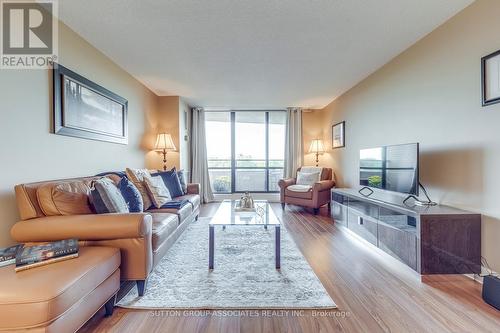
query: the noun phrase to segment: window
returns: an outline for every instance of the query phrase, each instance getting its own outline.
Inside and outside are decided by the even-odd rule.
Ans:
[[[215,193],[227,193],[231,192],[232,185],[231,172],[232,168],[231,157],[231,114],[228,112],[207,112],[205,116],[206,128],[206,134],[207,150],[209,173],[212,189]]]
[[[211,185],[214,193],[257,192],[279,192],[278,182],[283,176],[285,140],[285,129],[286,115],[284,111],[215,111],[206,113],[206,130],[208,163]]]

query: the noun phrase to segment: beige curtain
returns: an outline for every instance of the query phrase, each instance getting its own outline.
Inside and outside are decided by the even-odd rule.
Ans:
[[[295,177],[296,170],[303,165],[302,142],[302,108],[288,108],[287,110],[285,152],[285,161],[284,174],[285,178],[290,178]]]
[[[193,108],[192,111],[191,157],[191,182],[200,184],[200,196],[202,203],[212,202],[214,198],[211,188],[208,169],[205,126],[205,111],[201,108]]]

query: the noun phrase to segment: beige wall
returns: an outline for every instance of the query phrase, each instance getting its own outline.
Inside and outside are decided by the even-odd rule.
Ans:
[[[167,133],[171,135],[177,151],[167,152],[167,169],[173,168],[189,170],[189,135],[188,131],[189,123],[185,125],[185,120],[184,113],[189,114],[190,107],[183,99],[178,96],[163,96],[158,98],[158,107],[155,113],[155,123],[153,127],[154,137],[156,137],[156,133]],[[163,169],[163,157],[160,153],[149,150],[146,156],[146,163],[148,168],[153,169]],[[151,138],[151,150],[154,146],[155,138]],[[187,134],[188,140],[185,139]]]
[[[68,137],[50,134],[51,122],[51,113],[50,76],[47,70],[0,70],[0,151],[1,161],[0,184],[0,247],[11,243],[9,232],[11,225],[19,219],[12,186],[19,183],[68,177],[89,175],[108,170],[123,170],[126,166],[144,167],[144,152],[151,144],[152,130],[156,125],[154,112],[156,108],[157,96],[151,92],[100,52],[64,25],[61,24],[59,30],[59,62],[65,66],[127,99],[129,103],[128,107],[129,145],[123,145]]]
[[[303,130],[302,129],[303,139],[303,145],[304,165],[308,166],[312,166],[316,164],[316,155],[313,153],[308,153],[310,146],[312,140],[317,139],[322,139],[323,128],[321,123],[322,119],[322,115],[321,110],[304,110],[302,114]],[[319,158],[320,164],[322,164],[324,156],[320,154]]]
[[[427,187],[433,199],[441,203],[472,210],[483,214],[482,235],[482,254],[496,271],[500,271],[500,140],[500,104],[487,107],[481,107],[480,78],[480,57],[500,49],[500,0],[479,0],[329,105],[318,116],[317,122],[323,123],[323,135],[330,146],[331,125],[346,119],[346,149],[331,151],[323,157],[323,164],[333,166],[342,186],[353,187],[358,185],[358,155],[360,149],[380,145],[416,142],[421,143],[421,180]]]
[[[175,167],[179,169],[180,165],[179,152],[179,112],[180,98],[177,96],[163,96],[158,98],[158,107],[156,115],[155,133],[166,133],[170,134],[177,149],[177,151],[167,151],[167,168],[169,169]],[[163,169],[163,157],[161,153],[153,151],[149,151],[147,154],[147,167],[151,169]],[[154,147],[154,141],[153,139],[151,149]]]

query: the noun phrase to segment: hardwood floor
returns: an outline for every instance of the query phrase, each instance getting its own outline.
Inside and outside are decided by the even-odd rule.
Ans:
[[[274,316],[219,316],[171,315],[143,310],[132,310],[116,308],[112,317],[104,318],[102,310],[79,332],[229,332],[431,332],[500,332],[500,312],[481,301],[481,284],[465,277],[455,276],[446,280],[422,283],[415,272],[376,248],[367,245],[349,232],[335,226],[324,209],[318,217],[299,207],[288,206],[283,213],[281,207],[277,204],[272,207],[339,308],[335,311],[305,311],[301,313],[278,313]],[[212,216],[219,204],[213,203],[202,207],[201,216]]]

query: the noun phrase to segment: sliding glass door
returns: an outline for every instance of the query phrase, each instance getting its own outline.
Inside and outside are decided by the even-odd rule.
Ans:
[[[253,192],[273,192],[280,191],[277,184],[283,175],[285,140],[285,131],[286,115],[284,111],[228,111],[207,112],[206,116],[207,146],[209,171],[212,188],[215,193],[235,193],[248,191]]]

